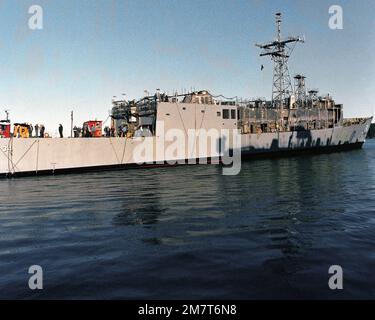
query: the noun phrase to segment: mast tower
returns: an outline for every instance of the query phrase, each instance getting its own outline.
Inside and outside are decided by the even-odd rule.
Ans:
[[[262,50],[259,56],[270,56],[274,63],[272,97],[272,106],[280,110],[284,108],[290,108],[285,102],[293,93],[293,89],[288,67],[288,60],[297,42],[305,42],[301,37],[289,37],[285,39],[282,39],[281,32],[281,13],[276,13],[275,18],[277,35],[276,40],[263,44],[255,44]]]

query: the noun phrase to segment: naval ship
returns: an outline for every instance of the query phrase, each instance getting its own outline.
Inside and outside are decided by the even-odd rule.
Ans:
[[[67,138],[23,138],[13,135],[0,139],[0,175],[4,177],[12,177],[20,175],[31,175],[65,173],[69,172],[137,167],[218,162],[230,164],[227,160],[239,154],[243,158],[264,157],[340,151],[361,148],[365,140],[372,118],[361,118],[347,119],[343,117],[343,105],[335,102],[330,94],[321,95],[316,89],[306,89],[306,77],[300,73],[291,78],[288,67],[288,61],[295,45],[305,41],[299,37],[281,38],[281,13],[276,13],[276,38],[270,42],[257,45],[262,57],[270,57],[274,66],[272,90],[272,99],[252,99],[226,98],[222,95],[216,96],[205,90],[193,90],[184,93],[168,95],[158,90],[153,96],[147,93],[139,100],[114,100],[111,112],[111,127],[105,134],[85,135]]]

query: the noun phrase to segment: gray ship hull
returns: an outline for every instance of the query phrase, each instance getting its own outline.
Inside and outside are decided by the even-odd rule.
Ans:
[[[88,138],[40,139],[34,138],[24,139],[18,138],[0,139],[0,176],[5,177],[11,177],[29,175],[56,174],[62,173],[92,171],[150,167],[179,164],[188,164],[188,160],[202,158],[188,152],[186,157],[175,155],[173,159],[160,155],[154,147],[161,143],[156,136],[152,137],[132,138]],[[372,119],[368,118],[359,123],[348,126],[342,126],[328,129],[273,133],[249,134],[241,134],[241,155],[243,159],[285,156],[292,156],[300,154],[322,153],[351,150],[361,148],[365,140]],[[135,149],[141,144],[148,146],[151,151],[146,153],[146,158],[139,159]],[[207,152],[204,156],[210,162],[220,162],[220,154],[216,152]],[[189,160],[189,164],[195,162]]]
[[[96,165],[92,166],[48,169],[28,171],[3,172],[0,174],[0,178],[7,178],[32,176],[55,175],[61,174],[82,173],[106,171],[111,171],[133,169],[142,169],[149,168],[168,167],[180,165],[192,165],[185,161],[185,163],[180,163],[185,159],[179,159],[176,164],[169,164],[168,162],[160,163],[141,164],[141,165],[133,163],[125,164]],[[289,157],[307,155],[314,155],[331,153],[348,151],[352,150],[361,149],[364,143],[365,142],[355,142],[357,143],[352,143],[335,146],[326,146],[307,148],[289,149],[266,151],[262,150],[244,151],[242,153],[242,159],[246,161],[259,159],[276,158]],[[216,157],[207,159],[207,164],[219,164],[221,160]],[[196,158],[194,162],[199,163],[200,158]]]

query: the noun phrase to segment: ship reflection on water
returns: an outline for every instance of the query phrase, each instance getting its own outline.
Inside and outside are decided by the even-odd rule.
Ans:
[[[223,176],[219,165],[188,166],[37,178],[6,180],[0,186],[0,237],[2,241],[0,256],[3,272],[0,276],[1,296],[45,298],[300,298],[331,298],[354,297],[374,298],[372,272],[375,261],[372,254],[375,230],[374,210],[375,206],[375,167],[373,161],[375,154],[375,142],[369,141],[364,149],[345,153],[243,162],[240,174],[236,176]],[[46,290],[36,294],[25,289],[23,272],[32,264],[42,264],[45,271]],[[345,276],[345,291],[333,292],[327,286],[329,265],[342,265]]]

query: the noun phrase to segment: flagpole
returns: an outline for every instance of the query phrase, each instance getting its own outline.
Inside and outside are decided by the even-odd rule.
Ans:
[[[73,111],[71,111],[71,138],[73,138]]]

